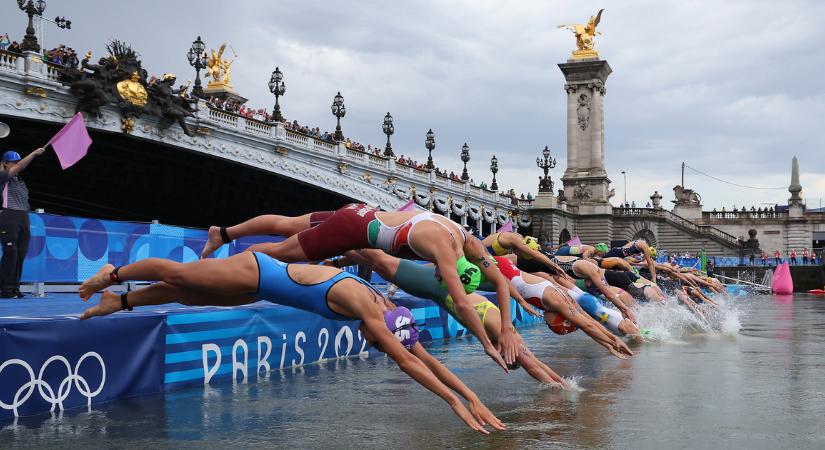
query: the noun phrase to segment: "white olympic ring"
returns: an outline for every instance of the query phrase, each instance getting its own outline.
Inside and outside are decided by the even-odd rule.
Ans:
[[[56,405],[63,411],[63,403],[69,396],[73,381],[79,393],[87,398],[87,406],[91,407],[91,399],[99,394],[105,385],[106,377],[106,369],[103,359],[98,353],[89,351],[80,357],[73,371],[67,359],[63,356],[55,355],[45,361],[36,378],[32,366],[20,359],[10,359],[0,364],[0,374],[7,366],[18,365],[22,367],[28,372],[30,380],[22,385],[17,391],[11,404],[6,403],[0,400],[0,407],[6,410],[13,410],[14,416],[18,418],[18,408],[30,398],[36,386],[43,400],[51,404],[50,411],[54,411]],[[96,358],[100,364],[101,370],[101,381],[96,390],[92,392],[86,379],[79,375],[79,369],[83,361],[89,357]],[[47,367],[54,361],[62,362],[66,366],[67,376],[60,382],[56,395],[50,384],[43,379],[43,375]]]

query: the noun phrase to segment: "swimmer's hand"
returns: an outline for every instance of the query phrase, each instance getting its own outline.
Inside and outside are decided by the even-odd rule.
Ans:
[[[480,433],[485,435],[490,434],[483,426],[482,424],[477,421],[460,400],[456,399],[450,402],[451,407],[455,413],[467,426],[476,431]]]
[[[614,336],[614,340],[613,347],[621,354],[626,355],[626,357],[634,356],[634,354],[624,341],[619,338]]]
[[[543,318],[543,315],[537,312],[537,310],[530,304],[523,299],[517,299],[517,301],[523,309],[525,309],[528,314],[538,318]]]
[[[630,308],[626,307],[624,307],[621,311],[623,317],[629,320],[635,324],[637,323],[637,321],[634,314],[633,313]]]
[[[505,324],[503,327],[502,332],[499,338],[499,344],[502,354],[507,365],[511,365],[516,361],[516,357],[523,342],[520,336],[516,333],[511,325]]]
[[[476,398],[468,402],[468,406],[469,410],[475,419],[482,425],[489,425],[495,429],[501,431],[506,430],[506,425],[501,422],[478,398]]]
[[[508,369],[503,357],[498,349],[490,343],[486,346],[484,348],[485,353],[497,364],[507,373],[509,373],[509,369]]]

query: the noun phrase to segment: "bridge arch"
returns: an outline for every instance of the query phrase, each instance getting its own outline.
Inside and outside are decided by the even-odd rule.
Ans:
[[[569,241],[572,237],[570,232],[565,228],[563,229],[562,229],[559,235],[558,245],[559,244],[563,244]]]

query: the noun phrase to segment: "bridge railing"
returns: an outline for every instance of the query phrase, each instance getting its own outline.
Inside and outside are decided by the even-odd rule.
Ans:
[[[614,208],[613,213],[614,217],[660,217],[676,225],[700,235],[710,235],[734,245],[738,245],[739,239],[732,235],[709,225],[698,225],[682,217],[664,209],[646,208]]]
[[[22,73],[24,68],[24,58],[18,54],[5,51],[0,51],[0,71],[4,71],[18,73]]]

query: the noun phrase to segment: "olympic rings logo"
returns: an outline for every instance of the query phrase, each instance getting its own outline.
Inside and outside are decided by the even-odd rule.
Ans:
[[[80,394],[87,398],[87,406],[91,407],[91,399],[99,394],[103,389],[106,379],[106,369],[103,359],[98,353],[90,351],[81,356],[73,369],[65,357],[57,355],[51,357],[45,361],[36,378],[32,366],[20,359],[11,359],[4,362],[0,366],[0,374],[7,366],[18,365],[22,367],[28,372],[30,380],[18,388],[10,405],[0,400],[0,407],[6,410],[13,410],[14,416],[18,418],[18,408],[30,398],[36,387],[42,398],[51,405],[50,411],[54,411],[56,406],[63,410],[63,403],[68,397],[74,384]],[[98,360],[101,370],[101,381],[96,390],[92,391],[86,379],[79,375],[79,370],[83,362],[90,357]],[[52,363],[57,361],[61,362],[67,370],[67,376],[60,382],[56,393],[50,384],[42,378],[47,367]]]

